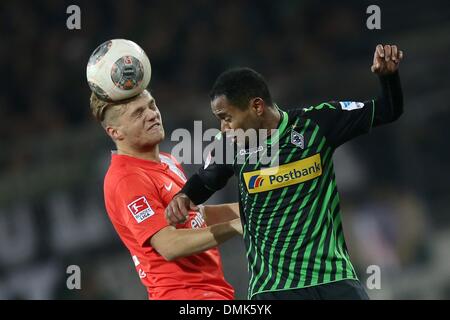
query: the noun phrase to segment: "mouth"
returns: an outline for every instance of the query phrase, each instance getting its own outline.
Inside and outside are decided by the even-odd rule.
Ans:
[[[160,123],[155,123],[151,125],[147,130],[148,131],[150,131],[154,129],[158,129],[162,126],[161,125]]]

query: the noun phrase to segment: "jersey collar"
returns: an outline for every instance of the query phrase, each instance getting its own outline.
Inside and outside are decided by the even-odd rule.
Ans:
[[[288,113],[282,110],[275,104],[274,105],[276,108],[280,113],[281,118],[278,126],[277,129],[274,134],[267,139],[267,144],[273,144],[278,142],[279,138],[285,131],[287,127],[288,121]]]
[[[141,167],[151,168],[155,169],[159,167],[163,167],[167,166],[164,162],[160,161],[160,162],[148,160],[143,159],[127,155],[119,154],[118,154],[116,150],[112,150],[114,151],[111,151],[111,158],[113,162],[120,163],[124,163],[133,165]]]

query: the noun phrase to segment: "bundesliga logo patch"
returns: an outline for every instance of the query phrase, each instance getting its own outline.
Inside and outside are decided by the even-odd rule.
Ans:
[[[150,206],[147,200],[144,196],[142,196],[128,205],[128,208],[137,222],[140,223],[150,217],[155,213]]]
[[[360,102],[348,101],[341,101],[343,102],[339,102],[341,106],[342,110],[350,111],[353,110],[359,109],[364,107],[364,103]]]

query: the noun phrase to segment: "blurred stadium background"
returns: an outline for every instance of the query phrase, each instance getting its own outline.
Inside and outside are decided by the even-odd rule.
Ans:
[[[140,283],[129,255],[110,225],[103,205],[102,182],[113,145],[90,116],[88,104],[89,90],[85,78],[85,68],[89,55],[97,45],[110,38],[127,38],[140,44],[151,58],[153,73],[150,88],[161,110],[167,135],[162,150],[171,151],[170,133],[177,128],[193,129],[193,120],[202,120],[204,128],[219,126],[209,111],[208,90],[219,73],[232,66],[251,66],[266,76],[277,104],[286,109],[328,100],[370,98],[379,93],[377,79],[369,72],[374,49],[377,43],[398,44],[406,53],[401,69],[405,100],[405,115],[396,123],[375,131],[339,149],[335,157],[336,172],[343,203],[344,227],[351,255],[362,281],[368,277],[367,266],[378,265],[381,269],[381,290],[367,290],[373,299],[450,299],[450,293],[450,164],[449,130],[450,116],[450,4],[446,1],[291,1],[77,1],[4,1],[0,6],[1,30],[0,63],[2,74],[0,104],[0,299],[146,299],[145,289]],[[245,299],[247,280],[246,260],[242,240],[234,239],[221,247],[226,277],[236,288],[237,298]],[[382,30],[371,31],[366,28],[366,6],[376,3],[381,7]],[[82,273],[82,290],[66,289],[67,265],[79,265]],[[81,7],[81,30],[68,30],[66,9],[72,3]],[[209,203],[237,200],[234,182],[215,196]],[[186,165],[187,172],[192,173],[197,167]]]

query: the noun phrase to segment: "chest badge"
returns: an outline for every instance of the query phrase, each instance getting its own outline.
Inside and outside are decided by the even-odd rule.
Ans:
[[[291,134],[291,143],[298,147],[299,147],[302,149],[304,149],[304,136],[296,131],[292,129]]]

